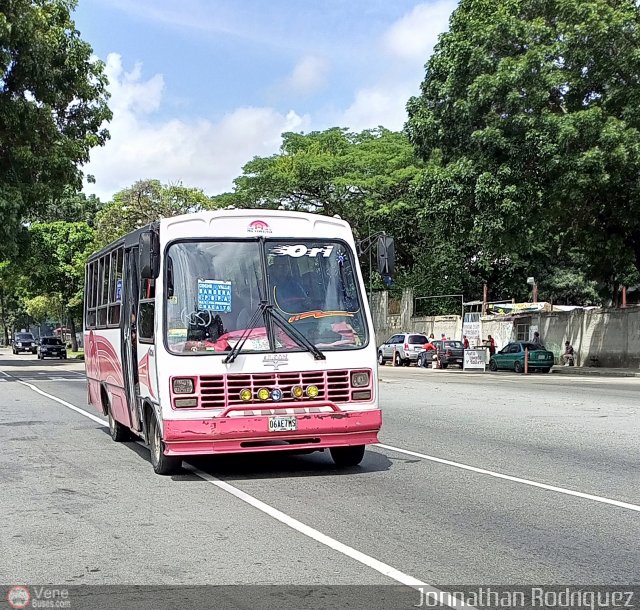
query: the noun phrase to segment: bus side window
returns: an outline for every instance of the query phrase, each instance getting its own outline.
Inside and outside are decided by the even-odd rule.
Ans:
[[[154,336],[154,327],[155,305],[155,301],[151,300],[149,301],[141,301],[139,304],[137,333],[139,341],[144,342],[153,342]]]
[[[147,343],[153,342],[154,338],[155,294],[155,280],[151,279],[142,279],[140,285],[138,317],[138,338],[140,342]]]

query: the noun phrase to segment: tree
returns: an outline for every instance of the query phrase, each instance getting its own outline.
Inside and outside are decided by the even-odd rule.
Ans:
[[[569,250],[581,249],[585,272],[613,287],[629,274],[630,263],[640,270],[640,53],[640,10],[633,0],[462,0],[451,18],[450,31],[442,35],[428,66],[420,95],[409,100],[406,133],[427,165],[420,192],[427,202],[424,218],[438,239],[445,237],[467,248],[466,261],[486,280],[496,281],[515,266],[532,276],[568,263]],[[606,266],[596,263],[606,258]]]
[[[67,188],[62,194],[48,201],[46,207],[42,210],[27,216],[28,220],[32,222],[53,222],[61,220],[68,222],[86,222],[90,226],[94,226],[97,213],[101,208],[102,204],[99,198],[93,194],[88,196],[71,188]]]
[[[27,292],[30,297],[45,295],[51,298],[59,297],[68,320],[71,333],[72,349],[77,352],[76,329],[76,322],[82,315],[84,276],[84,264],[94,241],[94,231],[86,223],[57,221],[50,223],[34,223],[29,230],[30,245],[22,267]]]
[[[59,317],[63,309],[63,304],[59,294],[54,295],[39,295],[31,298],[25,299],[24,303],[27,314],[37,322],[40,323],[53,319],[60,318],[60,325],[64,327],[64,320]]]
[[[96,249],[100,248],[131,231],[163,218],[208,209],[214,206],[211,199],[205,195],[200,189],[179,185],[163,185],[157,180],[140,180],[130,187],[119,192],[114,195],[112,201],[104,205],[98,212],[96,216]]]
[[[20,275],[15,265],[7,261],[0,262],[0,324],[2,325],[3,341],[4,345],[8,345],[12,330],[21,322],[25,312],[21,300],[17,295],[17,287],[20,279]]]
[[[82,40],[70,15],[76,4],[76,0],[13,0],[3,3],[0,12],[0,219],[0,254],[11,254],[18,228],[25,217],[35,215],[71,185],[79,191],[82,181],[80,166],[88,161],[90,148],[104,144],[109,134],[102,125],[112,117],[107,105],[106,79],[103,63],[94,58],[89,44]]]
[[[256,157],[243,167],[243,173],[234,182],[234,191],[214,198],[215,203],[220,206],[231,205],[248,208],[280,208],[297,211],[315,212],[330,216],[337,215],[350,222],[358,238],[362,239],[378,231],[385,230],[397,237],[397,250],[400,266],[408,269],[413,264],[410,255],[415,233],[410,229],[415,220],[416,201],[414,183],[421,165],[405,135],[382,128],[353,133],[341,128],[332,128],[324,131],[305,134],[284,133],[280,152],[269,157]]]

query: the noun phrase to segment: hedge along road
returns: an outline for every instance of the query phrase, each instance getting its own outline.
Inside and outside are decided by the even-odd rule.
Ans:
[[[241,456],[194,460],[185,474],[169,480],[152,474],[147,450],[134,443],[119,445],[111,441],[100,417],[88,410],[81,367],[7,356],[0,363],[5,381],[0,384],[0,434],[3,445],[1,477],[14,490],[0,501],[9,517],[0,527],[7,557],[14,557],[0,569],[3,582],[114,583],[184,583],[393,584],[446,586],[463,583],[637,583],[639,513],[631,507],[639,504],[635,441],[638,433],[637,380],[611,380],[587,386],[572,378],[557,383],[535,375],[513,384],[511,376],[474,376],[385,368],[382,372],[381,397],[385,414],[382,443],[410,453],[373,447],[360,467],[347,472],[336,471],[327,456]],[[630,504],[627,508],[496,477],[496,473]],[[49,395],[50,399],[17,382],[18,378]],[[433,462],[432,457],[457,463]]]

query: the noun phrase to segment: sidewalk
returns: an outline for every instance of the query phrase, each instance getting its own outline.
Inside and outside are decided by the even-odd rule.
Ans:
[[[561,374],[579,376],[594,376],[617,377],[636,377],[640,378],[640,370],[619,368],[593,367],[574,367],[559,365],[555,365],[552,369],[551,374]]]

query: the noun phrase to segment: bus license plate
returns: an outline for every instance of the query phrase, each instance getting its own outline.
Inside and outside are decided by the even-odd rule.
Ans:
[[[277,417],[269,417],[269,432],[276,432],[293,431],[297,430],[297,420],[295,416],[281,416]]]

